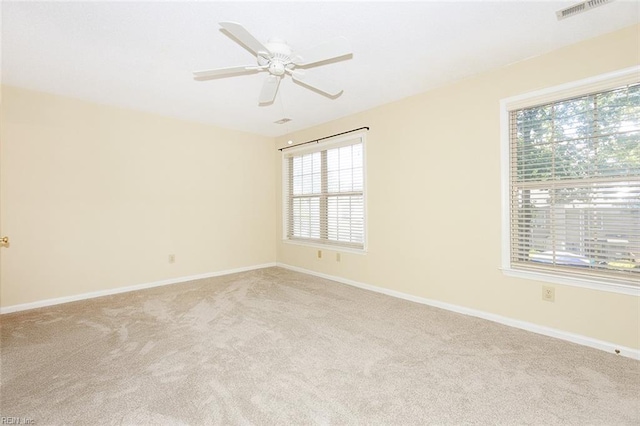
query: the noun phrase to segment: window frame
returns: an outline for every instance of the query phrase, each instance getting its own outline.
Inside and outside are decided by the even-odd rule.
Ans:
[[[341,252],[357,254],[366,254],[368,248],[367,243],[368,239],[367,200],[367,175],[366,132],[356,132],[346,135],[325,140],[304,146],[294,147],[283,150],[281,155],[282,169],[282,241],[287,244],[311,247],[337,252]],[[362,191],[363,203],[363,244],[362,248],[356,247],[351,247],[339,243],[327,242],[320,240],[290,239],[287,234],[290,217],[289,192],[289,163],[288,158],[292,155],[301,155],[324,151],[342,146],[357,145],[355,144],[362,143],[363,187]],[[360,142],[350,143],[349,142],[359,138]]]
[[[580,287],[604,291],[631,295],[640,296],[640,287],[593,277],[588,278],[554,273],[550,271],[533,271],[520,269],[511,265],[511,167],[510,156],[511,152],[510,135],[510,111],[518,109],[526,108],[580,96],[590,93],[612,89],[624,85],[640,81],[640,65],[627,68],[556,86],[534,91],[500,100],[501,164],[501,213],[502,217],[501,268],[502,273],[507,276]]]

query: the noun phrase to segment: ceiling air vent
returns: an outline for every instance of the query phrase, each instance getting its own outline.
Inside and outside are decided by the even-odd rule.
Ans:
[[[599,6],[609,3],[613,2],[615,0],[587,0],[556,12],[557,18],[559,20],[574,16],[581,13],[585,12]]]
[[[284,124],[292,120],[289,118],[283,118],[274,122],[276,124]]]

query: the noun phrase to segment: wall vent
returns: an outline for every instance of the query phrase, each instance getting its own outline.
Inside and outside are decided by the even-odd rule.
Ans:
[[[596,7],[601,6],[605,4],[613,2],[615,0],[587,0],[556,12],[557,18],[559,20],[574,16],[581,13],[585,12]]]
[[[276,124],[284,124],[292,120],[289,118],[283,118],[274,122]]]

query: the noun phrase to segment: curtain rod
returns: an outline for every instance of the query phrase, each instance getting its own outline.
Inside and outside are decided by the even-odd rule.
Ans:
[[[369,128],[370,127],[361,127],[359,128],[350,130],[332,135],[300,143],[293,145],[288,146],[281,148],[277,149],[280,151],[291,148],[311,143],[317,143],[322,140],[342,135],[361,130],[366,129],[368,132]]]

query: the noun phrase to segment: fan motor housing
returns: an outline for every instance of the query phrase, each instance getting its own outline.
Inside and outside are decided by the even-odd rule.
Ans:
[[[270,51],[272,53],[276,56],[280,55],[288,57],[291,55],[292,51],[291,47],[287,43],[285,40],[278,38],[271,38],[266,44],[266,46]]]
[[[258,65],[263,66],[268,65],[268,70],[270,74],[277,76],[285,75],[286,69],[290,69],[292,64],[290,56],[292,52],[291,48],[283,39],[273,38],[266,43],[266,46],[272,54],[263,56],[261,55],[258,56]]]

